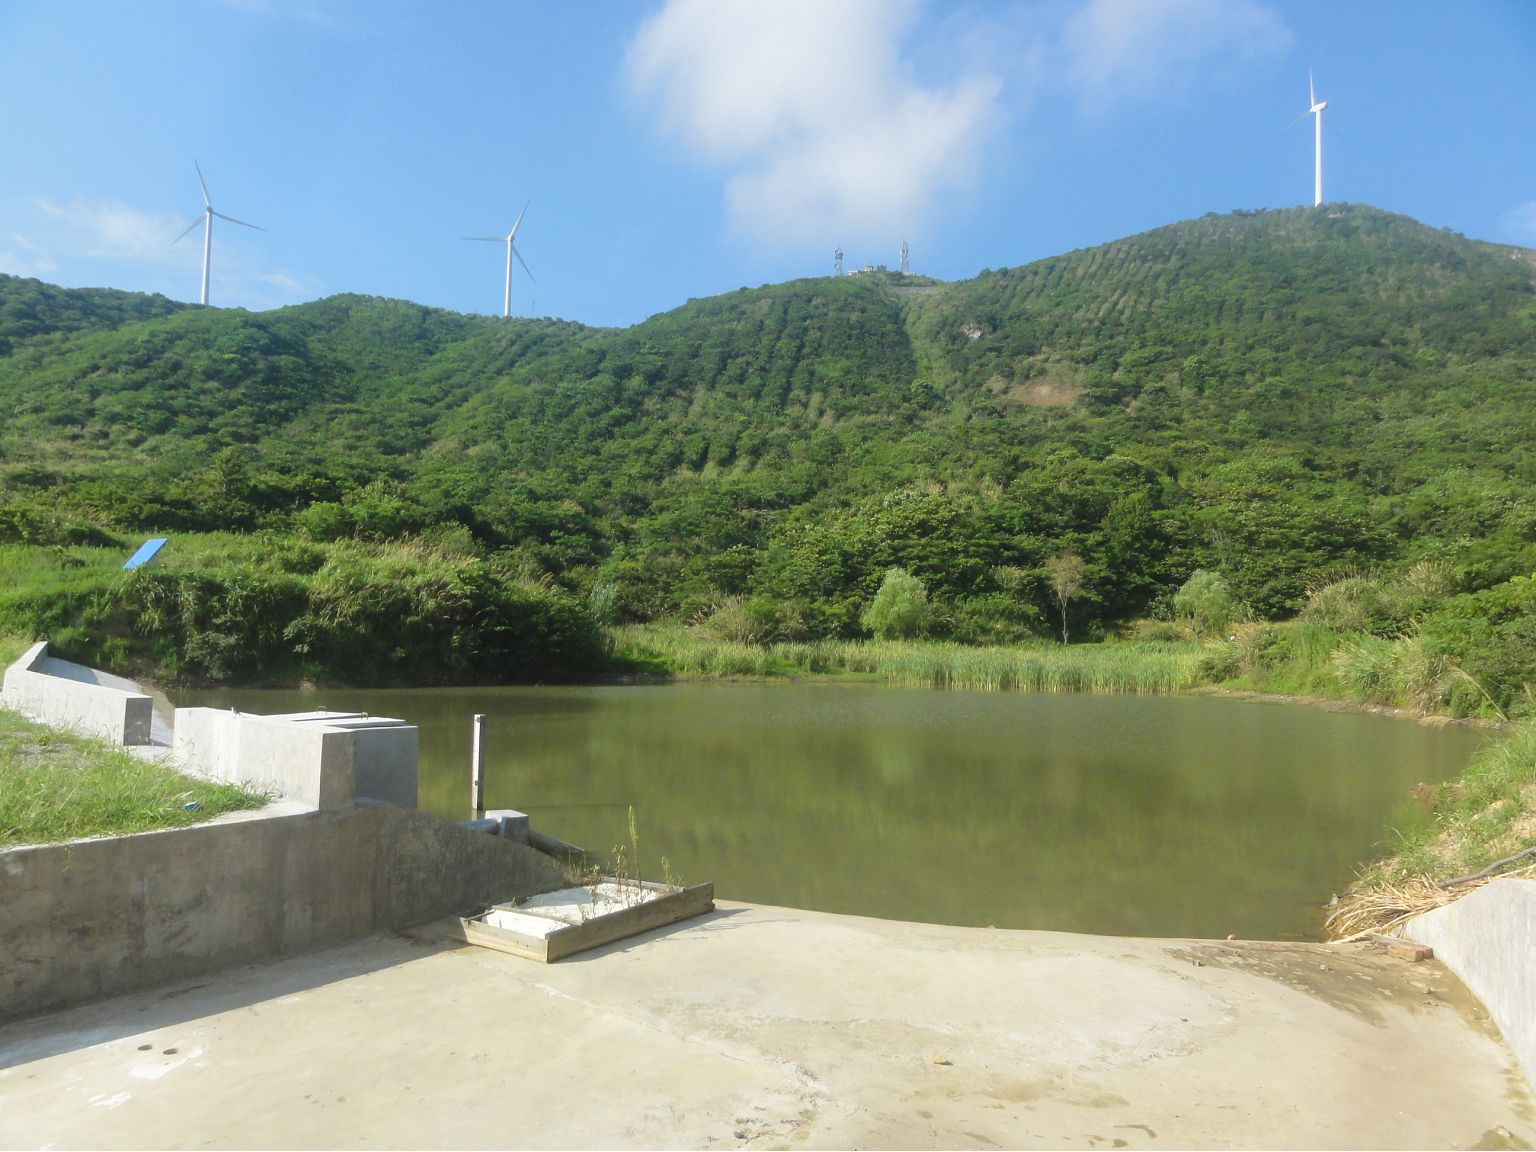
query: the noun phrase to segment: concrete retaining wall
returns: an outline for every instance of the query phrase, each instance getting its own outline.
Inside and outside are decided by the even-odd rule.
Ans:
[[[461,827],[431,815],[380,803],[297,813],[295,805],[191,828],[5,850],[0,859],[0,1019],[15,1018],[422,922],[561,886],[564,874],[552,860],[531,848]]]
[[[1395,932],[1401,937],[1433,947],[1436,956],[1480,999],[1518,1059],[1532,1088],[1536,1092],[1536,881],[1507,878],[1491,882],[1456,901],[1409,920]]]
[[[153,703],[149,695],[123,689],[123,681],[47,655],[47,642],[38,642],[5,671],[0,696],[0,703],[33,719],[121,745],[150,745]]]

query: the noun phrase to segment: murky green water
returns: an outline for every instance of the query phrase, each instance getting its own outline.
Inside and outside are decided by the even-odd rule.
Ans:
[[[467,817],[471,717],[488,714],[487,806],[527,810],[536,828],[592,850],[606,850],[625,838],[627,807],[636,809],[645,875],[659,878],[661,855],[685,881],[713,880],[723,898],[927,922],[1161,936],[1284,938],[1319,934],[1322,903],[1347,883],[1415,782],[1443,780],[1461,770],[1482,738],[1476,732],[1296,707],[1211,699],[952,692],[836,684],[419,690],[223,691],[182,695],[176,703],[230,706],[261,713],[328,707],[404,718],[421,729],[421,807],[455,818]]]

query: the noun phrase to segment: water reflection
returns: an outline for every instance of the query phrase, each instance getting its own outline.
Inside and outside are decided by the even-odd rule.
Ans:
[[[1139,935],[1279,937],[1317,934],[1321,905],[1371,852],[1389,815],[1416,781],[1439,781],[1461,769],[1480,739],[1476,733],[1308,709],[1203,698],[1137,698],[941,692],[844,683],[293,692],[218,691],[177,700],[267,712],[326,707],[402,717],[421,727],[421,806],[458,819],[467,813],[471,715],[484,712],[488,719],[487,805],[529,810],[538,829],[596,850],[623,840],[627,807],[636,808],[645,871],[656,876],[662,854],[686,880],[712,879],[726,898],[902,919]]]

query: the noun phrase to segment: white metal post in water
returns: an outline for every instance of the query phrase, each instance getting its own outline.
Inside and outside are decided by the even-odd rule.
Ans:
[[[486,715],[476,713],[473,718],[472,757],[472,807],[477,819],[484,810],[484,786],[485,744],[484,735]]]

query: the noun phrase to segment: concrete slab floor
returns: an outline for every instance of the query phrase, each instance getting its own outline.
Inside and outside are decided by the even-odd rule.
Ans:
[[[443,940],[440,933],[382,937],[151,993],[137,994],[0,1028],[0,1144],[7,1148],[394,1148],[1160,1148],[1530,1147],[1536,1116],[1525,1080],[1478,1005],[1438,964],[1397,961],[1370,947],[1141,940],[907,924],[723,902],[715,913],[547,966]]]

